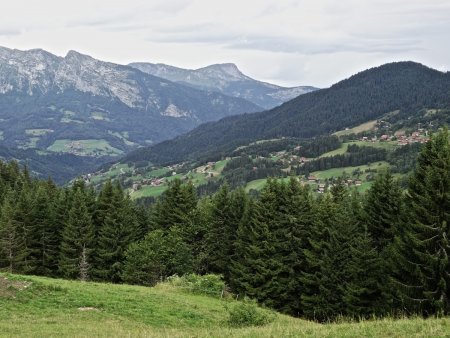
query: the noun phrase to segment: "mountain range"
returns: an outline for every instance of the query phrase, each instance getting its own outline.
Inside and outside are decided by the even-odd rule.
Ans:
[[[30,147],[31,143],[40,149],[48,149],[56,140],[67,139],[75,140],[94,139],[104,139],[111,146],[125,152],[134,144],[141,145],[152,143],[171,138],[204,122],[218,119],[226,116],[261,110],[261,108],[243,99],[230,97],[214,92],[207,92],[195,89],[144,73],[134,68],[97,60],[71,50],[65,57],[58,57],[42,50],[19,51],[0,48],[0,107],[1,129],[3,133],[3,143],[8,146]],[[30,141],[30,135],[39,140]]]
[[[122,162],[145,160],[157,165],[174,163],[208,157],[219,158],[230,154],[235,148],[257,141],[284,137],[311,138],[332,133],[339,130],[352,127],[371,120],[377,119],[394,112],[392,119],[409,118],[418,112],[428,113],[430,109],[437,110],[450,107],[450,73],[444,73],[413,62],[395,62],[361,72],[330,87],[302,95],[271,110],[225,118],[219,121],[206,123],[189,132],[174,139],[166,141],[151,147],[139,149],[125,157]]]
[[[229,63],[212,65],[194,70],[180,68],[164,64],[142,63],[132,63],[128,65],[146,73],[163,78],[178,83],[203,90],[217,92],[234,97],[243,98],[265,109],[270,109],[298,96],[319,89],[311,86],[283,87],[268,83],[255,80],[243,74],[235,64]]]
[[[199,88],[184,81],[175,81],[153,75],[130,66],[101,61],[75,51],[69,51],[63,58],[41,49],[24,51],[0,47],[0,134],[1,146],[9,148],[4,154],[16,154],[19,160],[28,159],[29,166],[36,168],[44,175],[55,171],[41,172],[51,155],[58,154],[71,154],[70,162],[75,168],[79,157],[80,169],[84,170],[89,162],[94,166],[105,162],[139,147],[157,143],[184,133],[205,122],[212,121],[228,116],[264,110],[261,106],[241,97],[235,97],[210,88]],[[207,68],[219,70],[208,74],[210,83],[233,82],[232,75],[228,74],[224,65],[213,65]],[[239,78],[247,84],[249,91],[258,92],[262,86],[277,88],[282,88],[253,80],[240,73],[234,65]],[[287,100],[291,94],[279,92],[279,96]],[[40,158],[41,165],[34,166],[35,159]],[[75,169],[71,174],[80,174]],[[303,93],[293,90],[295,94]]]

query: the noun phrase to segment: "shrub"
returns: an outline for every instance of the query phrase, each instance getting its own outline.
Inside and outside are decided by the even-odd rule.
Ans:
[[[258,326],[264,325],[272,322],[275,318],[275,313],[259,308],[255,301],[245,300],[244,301],[236,302],[234,305],[226,307],[229,316],[228,320],[228,324],[233,327]]]
[[[195,274],[187,274],[181,277],[175,275],[168,278],[167,281],[172,285],[186,289],[188,291],[198,294],[203,294],[213,296],[219,296],[223,293],[221,292],[226,289],[226,286],[220,275],[211,274],[203,275],[203,276]]]

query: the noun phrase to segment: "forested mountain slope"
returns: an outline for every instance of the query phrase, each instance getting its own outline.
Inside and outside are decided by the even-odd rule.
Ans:
[[[285,137],[311,138],[357,125],[361,123],[381,117],[389,112],[398,111],[396,115],[399,119],[424,108],[440,109],[450,107],[450,74],[437,71],[420,64],[412,62],[395,62],[361,72],[328,88],[302,95],[278,107],[268,111],[226,118],[216,122],[206,123],[186,134],[150,147],[138,150],[125,157],[123,161],[148,160],[155,164],[174,163],[211,153],[219,154],[228,152],[239,146],[258,140]]]

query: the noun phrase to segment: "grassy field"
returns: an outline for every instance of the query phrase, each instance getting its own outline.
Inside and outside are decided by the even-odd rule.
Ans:
[[[120,150],[111,146],[106,140],[102,139],[73,140],[63,139],[61,140],[56,140],[52,145],[47,148],[47,150],[55,152],[59,152],[74,153],[81,155],[88,156],[98,155],[102,156],[109,155],[113,156],[122,154],[124,152]]]
[[[387,168],[389,164],[386,162],[381,161],[379,162],[375,162],[370,165],[363,165],[359,166],[349,167],[334,168],[322,171],[319,171],[311,173],[313,175],[322,180],[324,179],[328,179],[333,177],[336,178],[341,176],[345,173],[351,176],[353,172],[359,168],[359,170],[363,172],[367,169],[375,169],[379,170],[380,169]]]
[[[130,195],[132,199],[136,199],[144,197],[155,197],[159,196],[167,189],[167,185],[162,185],[160,186],[148,186],[144,187],[141,189],[130,193]]]
[[[355,127],[340,131],[334,133],[333,135],[340,136],[353,134],[357,134],[364,131],[368,131],[374,129],[375,126],[377,122],[376,120],[372,121],[369,121]]]
[[[361,147],[367,147],[382,148],[388,150],[393,150],[400,146],[398,146],[396,141],[377,142],[371,143],[373,142],[359,141],[350,141],[352,142],[348,142],[342,143],[343,144],[339,148],[323,154],[319,156],[319,158],[326,157],[330,157],[336,155],[340,155],[346,153],[349,145],[357,145]]]
[[[325,157],[329,157],[337,155],[341,155],[347,152],[348,147],[349,143],[342,143],[340,148],[339,146],[339,148],[323,154],[318,157],[320,158]]]
[[[273,322],[259,327],[234,328],[227,323],[228,313],[225,306],[233,305],[234,301],[192,294],[165,284],[150,288],[134,286],[79,282],[28,276],[0,275],[0,337],[255,337],[259,338],[268,337],[447,337],[450,330],[450,318],[432,319],[425,320],[418,318],[395,320],[390,319],[356,322],[320,324],[277,314]]]

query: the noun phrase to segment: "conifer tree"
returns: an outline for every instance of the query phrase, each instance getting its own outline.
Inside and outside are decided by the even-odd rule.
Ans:
[[[382,253],[388,246],[392,244],[396,229],[399,225],[402,212],[402,193],[399,184],[394,179],[389,170],[384,173],[378,175],[375,181],[371,187],[368,193],[364,208],[365,212],[365,221],[369,233],[378,252]]]
[[[9,191],[6,194],[1,210],[0,223],[0,267],[6,267],[9,273],[18,273],[23,272],[24,259],[27,254],[25,244],[25,240],[23,237],[23,233],[21,230],[21,223],[16,220],[15,216],[13,192]]]
[[[343,294],[343,302],[346,316],[357,319],[364,318],[369,318],[373,315],[383,315],[386,309],[386,300],[382,286],[387,278],[387,275],[383,269],[382,260],[376,250],[368,233],[357,233],[353,238],[349,253],[348,269],[349,273],[347,282],[339,286]]]
[[[261,288],[266,284],[270,277],[270,271],[267,270],[267,260],[273,252],[271,249],[271,240],[268,226],[264,219],[263,208],[260,202],[249,200],[249,209],[247,209],[242,221],[239,225],[235,245],[235,250],[236,254],[231,266],[230,277],[231,288],[242,297],[247,296],[262,302],[267,299],[267,295],[262,292]]]
[[[212,199],[212,206],[210,223],[207,230],[205,240],[207,249],[208,271],[224,275],[224,279],[228,283],[230,279],[229,273],[231,261],[234,254],[233,246],[236,239],[236,234],[238,226],[241,221],[248,203],[246,195],[241,189],[235,192],[230,192],[227,184],[225,184],[219,190]]]
[[[126,250],[131,243],[137,240],[137,230],[138,224],[129,198],[125,197],[120,185],[116,184],[113,188],[113,194],[110,206],[99,229],[95,253],[96,257],[95,276],[99,279],[114,282],[120,282],[122,273],[124,256]]]
[[[309,186],[301,186],[297,179],[291,178],[287,186],[286,195],[287,193],[286,204],[281,209],[283,216],[281,220],[276,239],[277,243],[277,254],[281,263],[282,268],[281,272],[277,277],[279,285],[274,304],[278,310],[289,314],[298,316],[302,313],[301,298],[301,294],[303,290],[301,279],[301,274],[306,267],[306,262],[303,250],[307,244],[307,236],[313,224],[314,210],[313,202]]]
[[[63,230],[59,261],[59,268],[62,275],[66,278],[76,279],[81,277],[81,272],[83,272],[83,276],[86,277],[86,270],[80,271],[80,264],[84,255],[86,263],[90,263],[90,253],[92,249],[94,240],[94,232],[92,220],[87,208],[84,195],[81,189],[77,189],[73,196],[72,206],[69,212],[67,221]]]
[[[338,187],[336,196],[325,195],[320,201],[311,231],[308,235],[308,242],[304,249],[306,261],[306,267],[302,273],[301,279],[304,290],[301,297],[304,315],[308,318],[323,321],[332,320],[341,315],[355,315],[355,309],[360,309],[365,306],[363,298],[373,291],[366,286],[378,283],[371,278],[377,275],[376,255],[373,261],[364,262],[358,256],[365,250],[367,255],[373,254],[369,243],[364,241],[363,233],[364,229],[359,225],[357,216],[359,212],[355,207],[352,198],[348,196],[348,191],[342,187]],[[366,276],[367,280],[361,281],[362,276]],[[372,302],[372,298],[366,302]]]
[[[197,205],[197,198],[194,186],[190,183],[186,184],[182,184],[181,180],[175,179],[169,183],[168,188],[158,200],[154,208],[152,220],[152,225],[153,229],[168,229],[173,226],[176,226],[182,230],[189,225],[189,217]]]
[[[409,312],[416,312],[426,315],[450,315],[450,264],[449,260],[450,252],[450,152],[449,133],[446,129],[431,137],[430,141],[424,146],[418,157],[417,166],[410,180],[405,202],[405,208],[407,212],[394,248],[396,266],[394,278],[404,306]]]
[[[18,196],[14,207],[16,216],[15,217],[17,221],[21,225],[20,229],[21,235],[25,242],[25,252],[23,262],[23,272],[28,273],[36,268],[35,261],[32,256],[32,249],[35,244],[35,236],[33,226],[32,211],[30,207],[32,204],[32,189],[29,185],[25,185],[17,192]]]
[[[50,276],[55,274],[58,269],[58,257],[60,242],[60,229],[56,221],[55,216],[54,204],[51,198],[52,194],[46,186],[39,184],[35,193],[31,206],[31,222],[30,226],[32,239],[29,246],[30,254],[28,258],[30,268],[28,272],[33,274]]]

